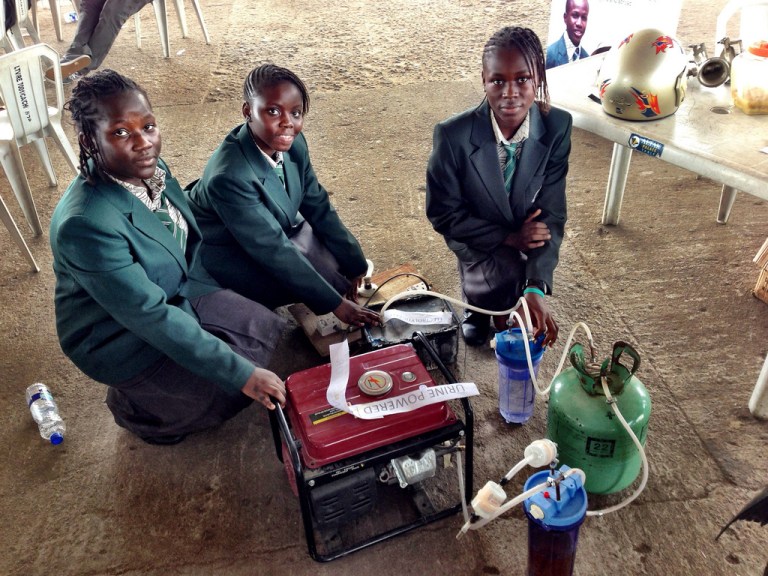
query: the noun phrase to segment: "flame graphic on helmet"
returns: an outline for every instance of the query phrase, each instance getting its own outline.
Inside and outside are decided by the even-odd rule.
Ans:
[[[634,33],[632,33],[623,40],[621,42],[618,47],[619,48],[620,48],[624,45],[629,43],[634,35]]]
[[[643,93],[635,88],[631,88],[631,92],[634,97],[639,110],[642,115],[649,118],[660,114],[660,111],[657,94]]]
[[[674,46],[674,40],[669,36],[659,36],[652,44],[656,49],[656,54],[662,53],[666,53],[666,49]]]
[[[605,79],[601,84],[599,91],[599,96],[601,100],[603,100],[607,89],[611,82],[611,79]]]

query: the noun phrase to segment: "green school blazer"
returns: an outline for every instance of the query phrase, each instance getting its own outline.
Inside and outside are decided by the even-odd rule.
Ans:
[[[205,267],[220,284],[255,299],[248,291],[248,285],[271,285],[275,291],[289,290],[296,295],[316,313],[321,314],[334,310],[341,302],[341,296],[314,268],[290,240],[291,230],[306,220],[312,228],[315,236],[335,257],[346,277],[353,278],[365,273],[367,265],[359,243],[341,221],[325,190],[318,181],[311,164],[306,140],[302,133],[297,136],[290,150],[284,156],[285,188],[251,137],[246,124],[242,124],[230,132],[208,161],[201,179],[185,190],[193,212],[203,235],[202,260]]]
[[[199,264],[198,253],[201,237],[178,182],[173,178],[164,162],[160,161],[159,166],[166,171],[166,194],[169,201],[181,211],[190,229],[185,252],[164,225],[148,208],[122,186],[112,182],[100,182],[93,187],[80,175],[72,182],[55,209],[50,226],[50,239],[56,278],[55,297],[56,326],[62,350],[80,370],[96,381],[119,387],[120,383],[136,376],[163,358],[168,357],[193,372],[231,390],[240,390],[254,370],[253,365],[233,352],[226,344],[201,328],[189,299],[221,289]]]

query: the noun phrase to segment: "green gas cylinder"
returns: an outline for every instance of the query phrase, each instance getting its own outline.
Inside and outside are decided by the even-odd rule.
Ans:
[[[582,344],[574,344],[569,352],[571,367],[561,372],[552,383],[548,411],[548,438],[557,444],[559,461],[569,467],[582,469],[586,476],[585,489],[591,494],[611,494],[630,486],[641,470],[642,458],[636,446],[608,403],[600,381],[604,376],[617,407],[643,446],[646,440],[648,423],[651,411],[651,401],[644,384],[634,375],[640,363],[639,355],[630,345],[620,341],[614,344],[612,355],[601,364],[593,361],[586,363]],[[620,362],[624,354],[632,359],[632,365],[629,369]]]

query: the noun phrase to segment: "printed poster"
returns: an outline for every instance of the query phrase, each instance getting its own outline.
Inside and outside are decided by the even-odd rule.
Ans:
[[[681,9],[682,0],[570,0],[566,14],[566,0],[552,0],[549,32],[545,46],[547,57],[547,68],[567,63],[576,59],[587,57],[597,50],[617,45],[630,34],[640,29],[653,27],[662,30],[665,34],[675,37]]]

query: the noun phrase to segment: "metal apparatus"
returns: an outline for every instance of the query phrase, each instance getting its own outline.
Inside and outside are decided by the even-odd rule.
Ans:
[[[470,500],[472,488],[473,413],[468,399],[460,399],[465,421],[457,417],[448,402],[432,404],[414,410],[370,420],[360,419],[330,406],[325,395],[332,368],[327,364],[291,375],[286,381],[287,403],[284,410],[279,407],[270,414],[278,459],[284,462],[293,491],[298,496],[309,553],[314,560],[329,561],[456,513],[462,509],[461,499]],[[346,400],[354,404],[369,401],[372,390],[378,400],[416,393],[435,383],[411,344],[399,344],[350,358]],[[418,333],[416,338],[449,383],[457,382],[424,335]],[[466,478],[464,493],[456,487],[457,471]],[[463,471],[459,451],[465,452]]]
[[[723,48],[720,56],[708,57],[705,44],[701,43],[688,46],[692,52],[692,59],[689,63],[688,76],[695,76],[701,85],[708,87],[717,87],[727,82],[730,77],[731,64],[737,54],[736,47],[741,51],[741,40],[732,40],[725,36],[718,42]]]
[[[363,328],[363,334],[371,349],[375,350],[398,344],[409,343],[413,344],[420,358],[428,370],[437,369],[437,365],[432,361],[431,356],[423,348],[419,339],[414,336],[416,332],[422,333],[429,341],[444,364],[449,365],[455,363],[458,353],[458,349],[460,322],[454,310],[446,300],[430,296],[418,296],[399,300],[388,309],[408,313],[424,313],[447,312],[450,319],[449,323],[418,325],[411,324],[406,321],[396,319],[379,326],[367,326]],[[370,307],[375,310],[382,307]]]
[[[600,364],[585,361],[583,347],[576,343],[570,348],[569,357],[572,366],[560,373],[552,383],[548,412],[548,428],[547,437],[557,444],[560,461],[568,466],[582,469],[586,475],[585,489],[591,494],[610,494],[628,487],[639,474],[641,467],[641,456],[633,441],[608,404],[602,386],[602,380],[606,379],[611,397],[642,445],[645,445],[651,409],[651,400],[642,382],[634,375],[640,364],[640,357],[630,345],[620,341],[614,344],[612,355]],[[620,362],[625,354],[633,362],[629,369]]]
[[[731,67],[735,58],[754,42],[768,39],[768,0],[731,0],[723,9],[718,16],[716,25],[715,48],[715,56],[708,58],[704,44],[697,44],[689,46],[692,50],[693,58],[688,72],[688,76],[695,76],[703,86],[710,87],[719,86],[729,81],[731,74]],[[726,35],[726,27],[731,18],[740,13],[739,39]]]

